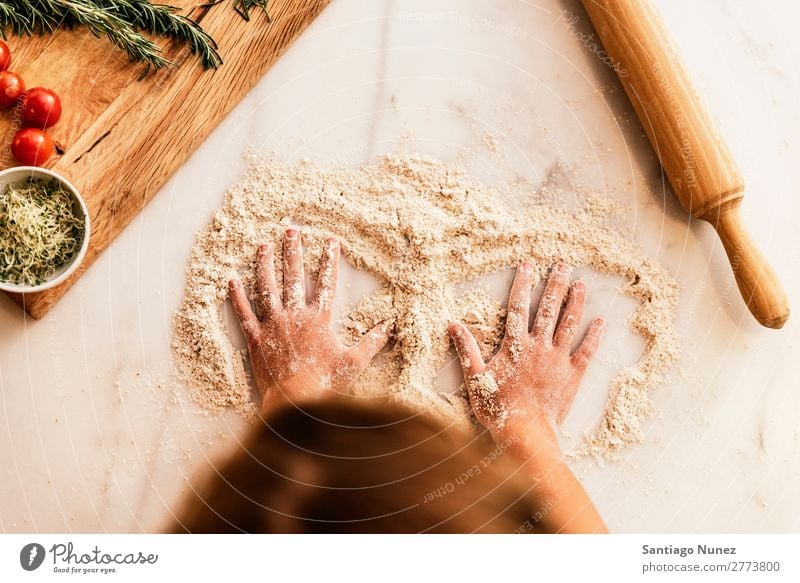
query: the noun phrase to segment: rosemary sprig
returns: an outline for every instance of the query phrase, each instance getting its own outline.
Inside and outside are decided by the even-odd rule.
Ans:
[[[268,22],[272,22],[271,21],[268,11],[269,0],[234,0],[234,10],[246,21],[250,21],[250,10],[254,8],[260,8],[266,16]]]
[[[206,69],[219,67],[223,62],[214,39],[204,31],[197,21],[179,13],[176,7],[144,0],[0,0],[0,34],[4,39],[7,30],[18,36],[52,33],[58,29],[85,26],[97,37],[105,36],[116,46],[124,51],[130,60],[145,64],[143,76],[153,69],[159,69],[172,64],[163,54],[159,46],[142,33],[172,39],[187,46],[192,53],[198,56]],[[250,20],[251,9],[261,8],[270,23],[268,11],[269,0],[233,0],[233,8],[243,19]],[[217,0],[203,7],[212,6],[222,0]]]
[[[105,36],[115,45],[125,51],[131,61],[145,63],[145,75],[151,68],[156,69],[169,65],[169,61],[162,56],[159,46],[136,31],[130,24],[110,10],[96,5],[90,0],[7,0],[6,4],[14,9],[15,16],[7,23],[13,34],[22,35],[53,33],[57,28],[71,28],[75,26],[85,25],[97,37]]]
[[[10,29],[16,34],[20,34],[19,29],[24,31],[29,29],[29,23],[27,19],[24,15],[18,14],[15,7],[5,2],[0,2],[0,34],[5,40],[6,36],[5,31]],[[24,32],[21,34],[28,34]]]
[[[188,45],[192,53],[200,57],[203,65],[206,69],[219,67],[222,63],[217,44],[200,26],[196,21],[177,13],[177,8],[163,4],[155,4],[145,0],[96,0],[97,4],[111,10],[122,19],[131,24],[135,28],[159,36],[167,37]]]
[[[109,9],[100,7],[88,0],[37,0],[62,6],[66,17],[72,20],[75,24],[87,26],[92,33],[98,37],[105,35],[113,44],[125,51],[131,61],[142,62],[145,66],[145,75],[151,68],[159,69],[172,63],[162,56],[160,47],[134,30],[131,25]]]
[[[18,35],[43,34],[47,32],[52,32],[64,18],[63,12],[60,8],[54,7],[49,12],[41,9],[37,0],[13,0],[9,3],[13,10],[18,14],[18,18],[13,19],[11,26],[13,32]]]

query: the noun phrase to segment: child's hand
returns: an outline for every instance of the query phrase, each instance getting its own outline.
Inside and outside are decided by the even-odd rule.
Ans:
[[[581,319],[586,293],[586,283],[577,280],[569,286],[570,268],[560,263],[553,267],[530,332],[528,328],[532,281],[532,266],[526,262],[517,270],[510,294],[505,337],[497,354],[486,364],[482,359],[477,342],[465,326],[454,322],[449,329],[461,361],[470,402],[476,417],[497,438],[513,437],[520,431],[535,431],[555,441],[554,427],[565,418],[590,360],[596,351],[605,329],[603,318],[597,318],[590,325],[585,337],[575,352],[570,355],[570,347]],[[562,302],[568,293],[567,300],[562,312]]]
[[[307,304],[301,241],[298,230],[286,230],[283,258],[283,298],[279,293],[274,272],[272,247],[266,244],[259,247],[257,257],[257,303],[263,317],[259,320],[252,309],[243,285],[237,279],[229,282],[230,294],[235,312],[247,340],[255,381],[263,397],[262,412],[277,398],[282,397],[288,400],[316,396],[326,389],[341,389],[347,387],[357,375],[367,367],[372,359],[387,343],[390,331],[386,322],[370,330],[355,346],[345,347],[330,327],[331,313],[337,283],[340,251],[338,241],[329,239],[321,259],[318,279],[313,300]]]

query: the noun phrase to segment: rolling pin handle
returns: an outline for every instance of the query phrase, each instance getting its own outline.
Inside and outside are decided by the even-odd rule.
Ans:
[[[753,316],[764,326],[775,329],[781,328],[788,319],[790,311],[788,299],[777,276],[753,242],[742,224],[739,212],[741,198],[723,204],[713,217],[702,217],[714,226],[723,244],[732,267],[739,290]]]

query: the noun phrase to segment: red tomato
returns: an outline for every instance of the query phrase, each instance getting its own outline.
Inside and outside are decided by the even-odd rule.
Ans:
[[[3,70],[0,74],[0,108],[8,108],[13,106],[25,91],[25,86],[21,77],[15,73]]]
[[[4,71],[8,69],[11,63],[11,52],[8,46],[4,41],[0,40],[0,71]]]
[[[29,89],[22,98],[21,111],[22,120],[33,127],[45,128],[54,125],[60,118],[62,111],[61,101],[57,94],[49,89],[41,87]]]
[[[11,149],[13,155],[22,165],[33,166],[37,166],[46,162],[51,156],[54,151],[54,144],[51,138],[43,131],[37,128],[23,128],[15,134],[12,142]]]

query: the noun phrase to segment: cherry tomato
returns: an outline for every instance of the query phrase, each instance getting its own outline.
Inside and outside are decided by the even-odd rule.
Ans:
[[[29,125],[40,128],[45,128],[54,125],[60,118],[62,111],[61,101],[59,97],[56,93],[49,89],[41,87],[29,89],[22,98],[21,109],[21,115],[24,122]]]
[[[12,142],[11,149],[13,155],[22,165],[33,166],[37,166],[43,164],[50,158],[53,153],[55,148],[52,140],[43,130],[36,128],[23,128],[15,134]]]
[[[15,73],[3,70],[0,74],[0,108],[8,108],[13,106],[25,91],[25,86],[21,77]]]
[[[0,71],[4,71],[8,69],[11,63],[11,52],[8,46],[4,41],[0,40]]]

